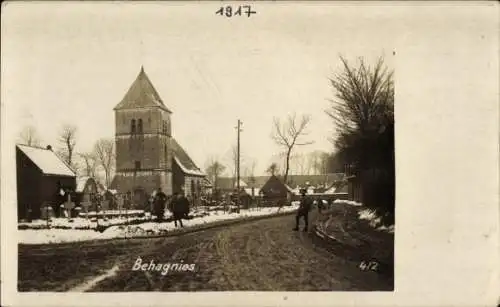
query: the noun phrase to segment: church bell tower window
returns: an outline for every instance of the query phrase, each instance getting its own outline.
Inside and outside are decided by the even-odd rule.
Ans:
[[[131,133],[135,133],[136,129],[136,123],[135,119],[132,119],[131,122]]]
[[[138,122],[138,133],[143,133],[143,124],[142,119],[139,119]]]

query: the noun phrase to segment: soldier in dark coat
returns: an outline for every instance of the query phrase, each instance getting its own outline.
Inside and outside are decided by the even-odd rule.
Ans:
[[[299,208],[297,212],[296,219],[296,227],[292,229],[297,232],[299,230],[299,226],[300,218],[302,217],[304,218],[305,226],[303,230],[304,232],[308,231],[308,216],[310,209],[311,211],[312,204],[312,200],[308,197],[306,195],[306,190],[302,188],[301,193],[301,198]]]
[[[162,188],[159,188],[154,198],[154,205],[153,203],[154,209],[154,213],[157,217],[157,221],[161,221],[163,219],[164,215],[165,205],[167,198],[166,194],[162,192]]]
[[[184,193],[177,193],[173,200],[172,199],[171,209],[174,219],[175,227],[177,227],[177,222],[179,222],[180,227],[183,227],[182,220],[184,218],[188,216],[190,204],[189,201],[184,195]]]

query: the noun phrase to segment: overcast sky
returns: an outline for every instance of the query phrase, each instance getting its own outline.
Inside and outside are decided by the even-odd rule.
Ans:
[[[173,135],[189,153],[199,167],[203,168],[209,156],[216,156],[225,162],[230,160],[231,146],[235,143],[237,118],[242,120],[241,150],[246,161],[257,160],[256,174],[262,174],[279,150],[270,138],[273,117],[285,118],[288,113],[308,114],[313,118],[308,131],[314,144],[301,149],[333,151],[329,138],[335,129],[325,111],[333,94],[328,79],[339,67],[339,54],[353,61],[360,56],[373,63],[378,56],[385,56],[387,65],[392,65],[394,40],[397,29],[394,18],[381,7],[365,8],[362,15],[355,7],[336,6],[326,3],[303,5],[298,9],[286,4],[270,3],[253,3],[252,8],[258,12],[250,17],[222,17],[215,14],[221,3],[154,4],[116,4],[64,3],[10,3],[2,14],[2,61],[3,77],[2,99],[8,115],[9,136],[14,139],[26,125],[35,126],[44,143],[56,145],[58,131],[63,124],[70,123],[78,127],[77,151],[88,151],[99,137],[114,137],[114,106],[120,101],[138,73],[142,65],[165,103],[173,112]]]

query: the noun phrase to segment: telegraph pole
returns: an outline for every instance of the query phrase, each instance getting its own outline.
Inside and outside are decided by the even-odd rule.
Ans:
[[[241,127],[242,123],[238,118],[237,128],[236,126],[237,132],[237,163],[236,167],[237,179],[236,177],[237,183],[237,205],[239,205],[240,195],[240,132],[242,131]]]

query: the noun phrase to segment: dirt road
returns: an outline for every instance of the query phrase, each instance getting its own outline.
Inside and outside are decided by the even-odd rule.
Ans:
[[[374,291],[379,290],[392,291],[392,279],[371,271],[363,271],[359,269],[360,260],[342,256],[337,256],[319,243],[312,233],[292,231],[295,216],[289,215],[207,230],[175,237],[108,242],[81,243],[57,246],[19,246],[19,291],[228,291],[244,290],[257,291]],[[180,264],[163,276],[161,270],[153,269],[176,263]],[[132,270],[140,262],[147,265],[147,270]]]

